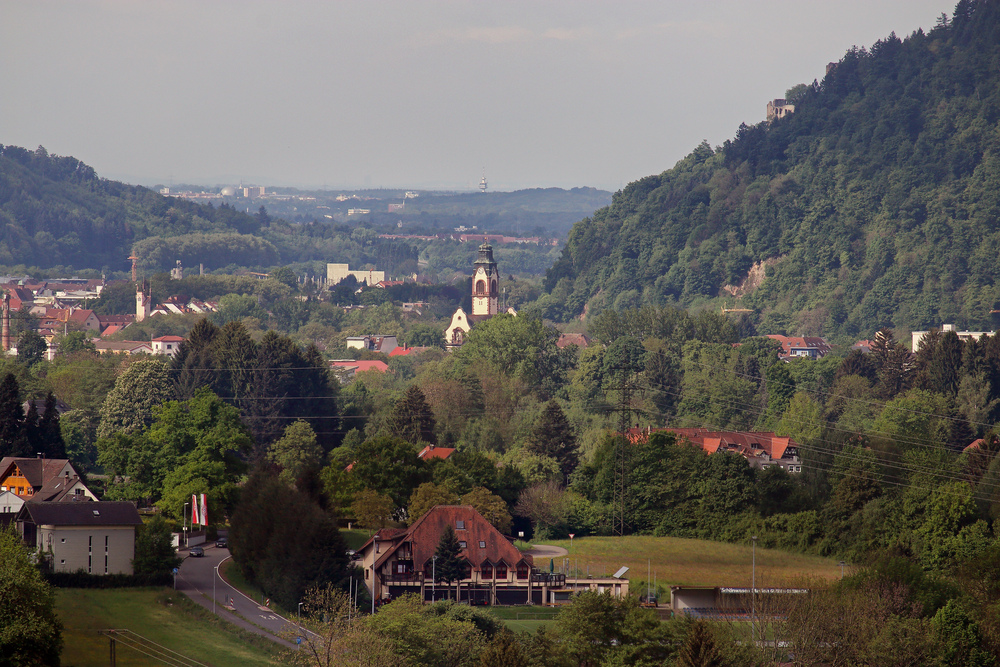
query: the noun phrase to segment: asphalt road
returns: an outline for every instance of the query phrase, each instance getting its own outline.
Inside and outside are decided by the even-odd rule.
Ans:
[[[295,626],[294,620],[290,621],[261,605],[261,600],[253,600],[228,584],[216,573],[216,567],[229,557],[228,549],[215,547],[211,542],[202,545],[206,554],[202,557],[190,557],[186,549],[179,550],[179,555],[184,558],[176,578],[176,589],[186,594],[196,603],[212,612],[214,594],[214,612],[221,618],[250,631],[289,647],[295,645],[277,636],[284,630]]]

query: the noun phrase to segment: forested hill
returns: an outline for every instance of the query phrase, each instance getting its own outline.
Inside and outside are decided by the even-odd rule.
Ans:
[[[636,181],[614,195],[612,204],[574,226],[562,256],[547,274],[543,303],[549,316],[564,320],[582,313],[654,303],[678,302],[685,306],[734,304],[754,310],[758,330],[765,333],[861,336],[886,326],[912,330],[953,322],[972,329],[991,328],[990,313],[1000,297],[1000,53],[1000,1],[961,1],[950,19],[942,14],[935,27],[901,40],[893,34],[869,48],[854,48],[828,70],[821,83],[795,86],[787,95],[796,112],[770,124],[741,125],[735,138],[716,151],[704,142],[667,172]],[[766,278],[737,301],[725,286],[739,286],[753,265],[764,262]],[[773,91],[761,91],[761,111],[766,101]]]
[[[200,237],[205,244],[217,246],[215,260],[223,258],[228,262],[263,266],[273,263],[277,255],[274,245],[251,235],[261,231],[261,220],[227,206],[212,207],[164,197],[148,189],[99,178],[93,169],[75,158],[50,155],[42,148],[32,151],[13,146],[0,146],[0,265],[55,266],[122,270],[135,242],[149,237]],[[152,257],[148,268],[161,268]],[[176,256],[162,259],[172,263]]]

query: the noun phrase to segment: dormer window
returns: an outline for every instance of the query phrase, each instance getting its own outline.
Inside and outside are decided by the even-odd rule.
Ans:
[[[461,549],[466,549],[467,547],[467,542],[465,541],[459,541],[459,545]]]
[[[459,530],[464,530],[465,528],[465,521],[463,520],[457,520],[456,523],[456,529]]]

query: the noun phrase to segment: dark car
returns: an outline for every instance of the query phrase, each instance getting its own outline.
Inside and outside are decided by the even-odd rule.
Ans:
[[[217,539],[215,543],[215,546],[219,548],[228,548],[227,538],[223,537],[218,539]]]
[[[200,546],[195,546],[190,548],[189,553],[190,557],[200,557],[204,556],[204,549]]]

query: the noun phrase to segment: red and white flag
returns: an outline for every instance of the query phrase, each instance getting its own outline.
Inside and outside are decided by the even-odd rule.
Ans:
[[[192,494],[192,516],[191,520],[192,526],[195,525],[200,524],[199,517],[199,506],[197,496],[197,494]]]
[[[200,514],[201,524],[206,526],[208,525],[207,510],[207,505],[206,494],[202,493],[200,499]]]

